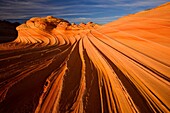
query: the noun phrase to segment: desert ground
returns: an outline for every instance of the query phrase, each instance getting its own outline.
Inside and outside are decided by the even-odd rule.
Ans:
[[[99,25],[92,22],[76,24],[67,22],[68,21],[50,16],[44,17],[34,17],[16,28],[18,32],[18,36],[14,41],[6,43],[0,44],[0,113],[86,113],[166,113],[170,113],[170,9],[170,3],[166,3],[158,7],[140,12],[123,17],[117,20],[103,25]]]

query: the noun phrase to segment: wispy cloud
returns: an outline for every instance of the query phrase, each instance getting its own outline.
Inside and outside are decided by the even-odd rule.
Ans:
[[[160,5],[161,4],[170,0],[106,0],[95,0],[97,1],[91,0],[78,0],[80,1],[74,0],[56,0],[58,1],[50,0],[1,0],[0,7],[0,19],[27,19],[34,16],[44,16],[51,15],[62,18],[68,19],[75,22],[88,21],[94,21],[98,23],[105,23],[118,18],[119,17],[130,13],[134,13],[134,11],[145,10],[141,7],[145,6],[145,8],[149,8]]]
[[[57,7],[51,4],[45,4],[46,0],[39,0],[35,1],[37,0],[23,1],[14,1],[10,0],[8,1],[2,2],[2,5],[0,7],[0,19],[7,19],[24,18],[30,18],[28,17],[36,15],[39,16],[43,14],[45,15],[53,13],[58,11],[58,9],[60,13],[64,13],[64,9],[69,8],[66,6],[57,6]]]
[[[169,0],[144,0],[140,1],[136,1],[128,3],[119,3],[114,6],[127,7],[136,7],[149,6],[156,6],[168,1]]]
[[[82,22],[86,23],[90,21],[97,23],[102,23],[103,24],[109,22],[110,22],[119,18],[123,16],[107,16],[109,17],[104,17],[90,18],[86,18],[82,17],[76,18],[69,18],[67,19],[71,22],[81,23]]]
[[[7,1],[3,0],[5,1],[1,3],[3,4],[0,4],[0,19],[8,19],[13,18],[13,19],[17,18],[21,18],[21,17],[25,18],[36,15],[38,16],[43,15],[47,15],[52,14],[50,15],[65,16],[76,16],[81,15],[79,16],[86,15],[90,15],[94,12],[83,12],[86,10],[81,11],[82,7],[83,9],[91,7],[95,7],[96,6],[92,6],[81,4],[80,5],[78,4],[63,5],[48,3],[46,5],[47,0],[41,0],[35,1],[37,0],[23,1],[19,1],[21,2],[16,1],[12,1],[12,0]]]

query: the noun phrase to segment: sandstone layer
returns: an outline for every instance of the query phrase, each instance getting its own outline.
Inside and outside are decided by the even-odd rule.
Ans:
[[[123,17],[117,20],[101,26],[91,22],[85,24],[83,23],[76,25],[65,20],[56,18],[49,16],[41,18],[39,17],[32,18],[25,23],[17,27],[18,32],[18,36],[16,40],[9,43],[0,44],[0,113],[10,113],[14,112],[21,113],[31,112],[40,113],[122,113],[134,113],[138,112],[145,113],[161,113],[159,112],[168,113],[170,110],[170,29],[170,3],[167,3],[153,9],[144,11]]]

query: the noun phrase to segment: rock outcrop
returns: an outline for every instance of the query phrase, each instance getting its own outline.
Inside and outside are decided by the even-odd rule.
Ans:
[[[39,113],[123,113],[169,113],[170,107],[170,100],[169,96],[170,88],[170,26],[170,3],[168,3],[153,9],[126,16],[105,25],[99,26],[91,22],[85,24],[83,23],[77,25],[73,23],[71,24],[65,20],[55,18],[51,16],[40,18],[38,17],[32,18],[17,28],[19,35],[15,41],[9,43],[1,44],[0,49],[0,113],[12,113],[10,112],[20,113],[32,112]]]
[[[71,31],[73,30],[77,30],[73,33],[76,33],[80,31],[80,30],[84,30],[93,29],[99,27],[97,24],[90,22],[87,25],[83,23],[78,24],[80,25],[72,24],[71,24],[67,21],[63,19],[56,18],[51,16],[46,16],[48,17],[41,17],[43,18],[38,17],[34,17],[27,21],[23,24],[17,27],[18,33],[18,37],[15,41],[15,42],[20,43],[42,43],[42,41],[44,45],[51,45],[55,44],[56,35],[60,33],[58,32],[65,32],[66,34]]]

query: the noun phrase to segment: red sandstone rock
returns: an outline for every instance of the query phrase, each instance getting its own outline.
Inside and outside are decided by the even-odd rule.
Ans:
[[[107,113],[150,113],[154,112],[163,113],[169,113],[170,103],[169,93],[170,91],[170,35],[170,2],[159,7],[149,10],[126,16],[97,28],[93,28],[97,25],[91,23],[77,25],[73,24],[71,25],[66,21],[49,16],[44,18],[33,18],[28,21],[31,21],[18,27],[19,35],[15,41],[10,43],[0,45],[1,52],[0,59],[0,113],[23,112],[48,113]],[[32,22],[37,23],[35,26]]]

